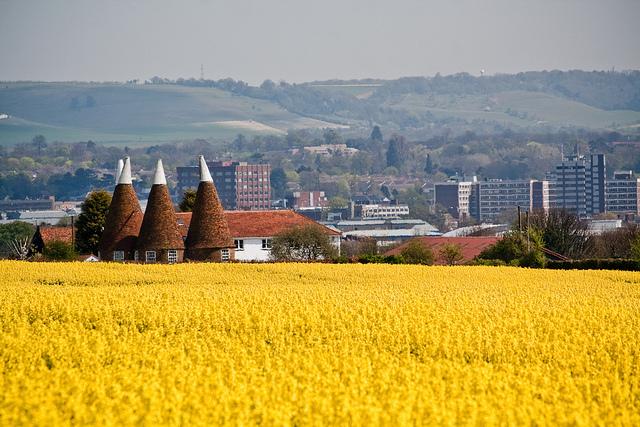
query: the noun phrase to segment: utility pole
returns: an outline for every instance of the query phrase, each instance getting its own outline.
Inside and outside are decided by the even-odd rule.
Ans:
[[[76,250],[75,243],[75,236],[74,215],[71,215],[71,235],[72,247],[74,251]]]
[[[521,236],[522,230],[521,213],[521,209],[520,205],[517,206],[518,224],[519,233]]]

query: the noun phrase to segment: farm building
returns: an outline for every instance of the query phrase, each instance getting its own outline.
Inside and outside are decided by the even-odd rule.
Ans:
[[[126,157],[122,169],[117,172],[117,182],[105,221],[105,227],[99,245],[99,256],[102,260],[117,261],[133,260],[135,256],[136,242],[143,219],[143,215],[132,183],[130,159]]]
[[[400,255],[403,249],[412,242],[417,242],[429,249],[433,252],[435,260],[435,264],[440,265],[446,264],[445,260],[442,259],[439,253],[444,246],[450,244],[457,245],[460,249],[462,256],[461,264],[469,262],[479,255],[483,250],[496,243],[501,238],[493,236],[487,236],[483,237],[417,237],[406,242],[386,252],[384,256],[393,255]]]
[[[170,263],[183,262],[185,246],[177,224],[176,216],[168,189],[162,161],[158,160],[153,182],[148,201],[136,243],[136,249],[134,255],[134,260],[149,263]]]
[[[187,251],[187,258],[196,261],[228,261],[234,259],[234,246],[224,214],[224,210],[204,157],[200,155],[199,159],[200,179],[192,212],[190,224],[185,240]],[[177,222],[174,223],[177,228]]]
[[[72,244],[74,239],[73,230],[72,226],[50,226],[38,225],[31,240],[30,247],[30,254],[38,253],[43,254],[48,244],[55,241],[59,241],[68,244]]]
[[[322,228],[339,251],[341,234],[340,232],[321,225],[305,216],[290,210],[265,210],[261,211],[224,211],[224,217],[228,226],[229,234],[234,243],[235,251],[235,261],[269,261],[271,252],[271,242],[274,236],[296,227],[301,227],[309,225],[316,225]],[[178,224],[184,237],[192,229],[192,212],[177,213]]]

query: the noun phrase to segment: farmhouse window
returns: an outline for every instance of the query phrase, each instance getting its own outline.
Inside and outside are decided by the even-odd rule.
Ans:
[[[134,253],[134,261],[139,261],[139,252],[136,250]]]
[[[271,249],[271,239],[262,239],[262,249]]]
[[[156,251],[147,251],[146,250],[145,255],[146,262],[156,262]]]
[[[234,240],[236,250],[244,250],[244,240],[239,239],[235,239],[237,240]]]
[[[221,260],[224,261],[229,261],[230,259],[230,253],[229,249],[222,249],[221,252]]]
[[[168,262],[171,263],[176,263],[178,260],[177,250],[169,250],[168,253]]]
[[[124,251],[114,251],[113,254],[113,260],[116,261],[124,261]]]

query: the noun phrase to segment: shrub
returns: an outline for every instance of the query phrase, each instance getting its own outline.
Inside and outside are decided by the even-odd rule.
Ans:
[[[402,250],[400,254],[403,259],[405,263],[412,264],[432,265],[434,261],[434,257],[433,253],[431,249],[422,245],[419,241],[414,239],[409,242]]]

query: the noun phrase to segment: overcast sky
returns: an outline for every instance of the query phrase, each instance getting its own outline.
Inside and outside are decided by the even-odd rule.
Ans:
[[[405,76],[447,74],[466,71],[477,75],[482,68],[489,74],[548,69],[640,69],[640,1],[632,0],[317,0],[0,0],[0,80],[73,80],[120,81],[157,75],[170,78],[199,76],[202,63],[206,79],[230,77],[256,84],[266,79],[296,82],[335,78],[395,78]]]

